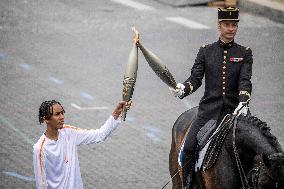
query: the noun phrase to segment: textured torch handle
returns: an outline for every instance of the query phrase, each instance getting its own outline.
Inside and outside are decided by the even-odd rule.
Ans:
[[[133,46],[129,55],[128,62],[127,64],[123,82],[123,88],[122,95],[123,101],[125,101],[127,102],[131,100],[134,90],[136,80],[137,76],[138,64],[138,49],[137,44],[139,40],[139,35],[138,31],[134,28],[133,30],[135,33]],[[127,112],[127,108],[124,106],[121,116],[121,118],[124,122],[125,121]]]

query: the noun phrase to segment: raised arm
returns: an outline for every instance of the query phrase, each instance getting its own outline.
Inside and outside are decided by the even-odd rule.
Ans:
[[[85,129],[81,129],[74,127],[70,127],[70,128],[75,136],[75,141],[77,145],[84,144],[88,144],[101,142],[106,140],[109,135],[120,125],[120,120],[118,119],[121,113],[124,106],[127,106],[128,109],[132,102],[128,103],[124,102],[126,101],[120,101],[114,110],[112,114],[106,121],[103,126],[102,126],[98,129],[89,129],[91,130]]]

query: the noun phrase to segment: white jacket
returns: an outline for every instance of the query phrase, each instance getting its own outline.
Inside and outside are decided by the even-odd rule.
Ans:
[[[101,142],[105,140],[119,125],[120,121],[116,120],[111,116],[109,118],[101,128],[89,130],[77,128],[69,125],[64,125],[62,129],[59,130],[58,140],[57,141],[49,139],[43,134],[38,141],[34,146],[33,155],[33,160],[35,177],[37,189],[82,189],[83,187],[78,158],[77,146],[81,144],[88,144]]]

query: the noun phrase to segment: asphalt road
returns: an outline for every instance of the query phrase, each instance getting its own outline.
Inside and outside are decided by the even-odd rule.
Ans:
[[[33,177],[32,146],[45,130],[45,126],[38,123],[38,109],[41,101],[55,99],[61,101],[66,110],[66,123],[83,128],[98,128],[108,118],[117,102],[121,100],[122,92],[122,83],[125,67],[132,44],[133,33],[130,27],[135,26],[140,31],[142,43],[160,57],[179,83],[188,77],[199,47],[204,44],[215,42],[218,38],[216,8],[199,7],[174,8],[149,0],[138,1],[142,4],[132,3],[122,4],[120,0],[78,0],[74,1],[62,0],[45,1],[41,0],[0,0],[0,7],[0,130],[0,188],[36,188]],[[107,189],[112,188],[161,188],[170,178],[168,168],[168,157],[171,140],[171,128],[178,116],[187,109],[197,105],[203,93],[203,87],[183,101],[172,97],[167,87],[151,70],[140,52],[138,76],[133,98],[134,105],[128,114],[128,119],[105,143],[80,147],[79,156],[82,175],[85,188]],[[253,91],[251,105],[252,114],[267,122],[275,136],[284,144],[283,110],[284,106],[284,42],[284,25],[246,12],[241,12],[237,42],[252,49],[254,54],[253,75]]]

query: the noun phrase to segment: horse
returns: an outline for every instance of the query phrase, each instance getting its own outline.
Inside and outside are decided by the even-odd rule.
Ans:
[[[249,115],[247,116],[239,116],[238,119],[235,130],[235,141],[236,151],[239,158],[244,175],[244,178],[242,179],[233,149],[232,150],[233,134],[232,129],[230,129],[229,133],[224,140],[217,160],[208,170],[200,170],[195,173],[193,179],[193,189],[233,189],[246,188],[263,189],[284,188],[284,154],[281,146],[274,135],[271,134],[270,129],[265,122],[254,116]],[[198,107],[196,107],[182,113],[175,122],[172,129],[172,139],[171,148],[169,156],[169,169],[172,180],[172,189],[178,189],[182,188],[182,169],[178,163],[178,155],[186,134],[197,115]],[[247,181],[247,186],[242,185],[242,181]]]

